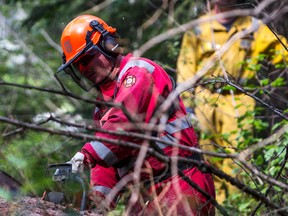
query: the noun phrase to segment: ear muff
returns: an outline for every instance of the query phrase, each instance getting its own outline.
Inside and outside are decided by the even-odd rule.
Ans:
[[[101,41],[100,43],[105,52],[107,52],[108,55],[113,55],[111,56],[115,57],[122,53],[122,50],[115,38],[116,37],[112,36],[110,32],[106,30],[102,24],[101,24],[96,20],[92,20],[89,24],[94,31],[98,31],[101,35],[102,36]]]
[[[101,45],[103,49],[104,48],[109,54],[116,55],[116,56],[122,53],[122,50],[117,41],[113,36],[109,35],[108,35],[104,37],[103,37]]]

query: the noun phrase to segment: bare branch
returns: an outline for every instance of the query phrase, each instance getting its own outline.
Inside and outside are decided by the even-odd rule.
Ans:
[[[244,160],[257,150],[266,146],[274,142],[280,138],[283,134],[288,133],[288,124],[286,125],[285,125],[279,130],[275,133],[271,135],[271,136],[256,144],[252,146],[251,146],[245,150],[240,153],[238,157],[239,159]]]
[[[224,179],[237,187],[244,192],[250,194],[256,199],[260,200],[266,205],[274,209],[279,209],[279,207],[273,203],[262,194],[250,188],[246,185],[241,182],[236,178],[231,177],[222,171],[211,166],[206,163],[207,162],[180,157],[169,157],[159,153],[151,148],[147,148],[147,153],[151,154],[161,161],[167,164],[171,163],[175,159],[179,161],[188,162],[196,167],[202,171],[206,172],[210,172],[219,177]],[[84,141],[93,140],[97,140],[101,142],[107,142],[112,144],[125,146],[130,148],[141,149],[140,145],[130,142],[124,142],[120,140],[116,140],[104,138],[101,138],[85,134],[67,131],[40,127],[36,125],[22,122],[4,117],[0,117],[0,121],[1,121],[15,125],[28,128],[34,130],[41,131],[53,134],[63,135],[80,139]],[[288,185],[270,178],[260,173],[252,168],[244,161],[240,161],[244,164],[257,175],[261,176],[264,180],[283,189],[284,191],[288,191]]]
[[[81,13],[84,14],[91,14],[96,13],[101,10],[107,7],[115,1],[116,0],[106,0],[101,3],[97,5],[96,5],[89,9]]]
[[[175,36],[176,35],[184,32],[202,23],[208,22],[215,19],[222,17],[222,16],[233,17],[236,15],[243,16],[247,15],[251,15],[253,11],[251,10],[242,10],[238,9],[240,10],[235,10],[223,13],[224,14],[219,14],[206,18],[200,18],[187,23],[182,25],[182,26],[168,30],[168,31],[158,35],[154,37],[140,47],[139,49],[135,50],[133,54],[136,56],[141,56],[150,49],[156,45]]]
[[[284,169],[286,164],[288,161],[288,145],[286,148],[286,152],[284,160],[282,163],[280,170],[278,172],[277,176],[275,177],[276,181],[280,176]],[[257,211],[261,206],[263,204],[261,201],[253,211],[251,214],[251,216],[255,215]],[[272,188],[272,184],[267,190],[265,194],[266,198],[267,197]],[[283,209],[279,209],[277,210],[281,210]]]
[[[22,48],[24,53],[27,53],[31,59],[37,60],[37,61],[41,66],[48,74],[51,79],[54,80],[54,73],[50,66],[44,61],[36,54],[26,45],[25,41],[23,41],[21,36],[8,25],[9,24],[5,22],[5,30],[15,37],[17,40],[19,44]],[[0,18],[4,20],[5,20],[1,12],[0,14]],[[56,82],[57,84],[59,83],[57,82]]]
[[[62,49],[58,44],[54,42],[47,32],[43,29],[41,29],[40,32],[49,44],[61,54],[62,54]]]

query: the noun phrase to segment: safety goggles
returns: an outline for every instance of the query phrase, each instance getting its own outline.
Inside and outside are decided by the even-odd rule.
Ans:
[[[75,60],[72,63],[73,66],[79,70],[80,66],[80,65],[84,67],[85,67],[90,63],[97,53],[98,52],[102,53],[102,50],[97,46],[99,45],[94,45],[88,49],[85,53],[80,56]]]
[[[80,70],[80,66],[86,67],[93,59],[97,53],[97,52],[102,54],[106,56],[108,58],[112,58],[106,54],[100,46],[93,44],[94,45],[87,44],[87,46],[75,56],[71,62],[65,67],[60,70],[59,68],[58,71],[55,75],[56,78],[62,87],[63,89],[67,90],[68,89],[64,87],[66,86],[71,86],[71,84],[65,84],[68,82],[66,74],[70,76],[77,85],[83,89],[83,90],[88,91],[93,87],[96,85],[93,83],[84,76],[83,75]],[[65,74],[62,74],[64,70]]]

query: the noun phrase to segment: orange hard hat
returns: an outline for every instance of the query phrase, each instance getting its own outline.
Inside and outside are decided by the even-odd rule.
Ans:
[[[101,25],[103,30],[109,32],[107,33],[114,34],[116,31],[116,29],[108,25],[101,19],[95,16],[91,15],[81,15],[72,20],[64,29],[62,33],[61,40],[61,44],[63,52],[63,65],[57,70],[59,71],[64,69],[68,66],[83,53],[83,51],[88,44],[87,43],[88,40],[94,44],[98,44],[103,33],[103,32],[96,31],[92,28],[90,22],[95,21]]]

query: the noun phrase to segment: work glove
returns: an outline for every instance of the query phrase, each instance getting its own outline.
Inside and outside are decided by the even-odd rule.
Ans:
[[[77,152],[71,160],[66,163],[70,163],[72,166],[72,171],[73,173],[82,172],[84,169],[83,160],[84,162],[84,154],[80,152]]]

